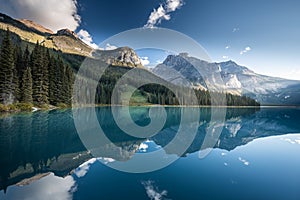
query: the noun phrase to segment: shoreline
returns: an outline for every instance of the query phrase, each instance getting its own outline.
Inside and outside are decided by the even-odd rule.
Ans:
[[[105,107],[161,107],[170,108],[174,107],[183,108],[227,108],[246,109],[244,108],[259,109],[261,108],[266,109],[271,109],[278,108],[276,109],[285,108],[292,108],[296,109],[300,108],[300,104],[299,106],[293,105],[278,105],[248,106],[222,106],[212,105],[214,106],[208,105],[169,105],[149,104],[142,104],[122,105],[102,104],[96,104],[94,105],[78,105],[66,107],[59,107],[51,105],[46,105],[49,107],[47,108],[42,108],[35,106],[32,107],[30,111],[28,110],[14,110],[4,111],[0,112],[0,115],[11,114],[27,113],[42,112],[40,111],[45,112],[53,110],[59,110],[74,109],[78,108]]]

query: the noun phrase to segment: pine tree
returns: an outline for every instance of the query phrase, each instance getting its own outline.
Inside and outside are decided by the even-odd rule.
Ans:
[[[20,84],[19,80],[18,71],[16,67],[16,65],[13,70],[13,74],[12,89],[12,93],[14,98],[13,101],[15,102],[19,102],[20,98]]]
[[[26,103],[33,103],[32,92],[32,79],[31,70],[32,69],[28,68],[24,71],[22,79],[21,97],[21,102]]]
[[[29,67],[30,63],[30,53],[28,47],[28,45],[27,45],[25,50],[23,54],[22,61],[22,73]]]
[[[12,85],[13,81],[14,59],[14,53],[10,36],[10,32],[8,28],[1,44],[0,59],[0,103],[6,104],[10,104],[13,103],[13,89]]]
[[[47,104],[49,103],[48,98],[49,93],[48,88],[49,83],[48,72],[48,63],[46,67],[45,61],[47,62],[46,58],[45,53],[39,43],[37,42],[33,51],[31,55],[30,63],[32,67],[33,90],[33,101],[38,104]]]
[[[73,72],[69,65],[65,66],[64,82],[65,92],[64,103],[68,105],[71,105],[72,101],[73,84],[74,81]]]
[[[56,62],[58,62],[56,66],[56,72],[57,79],[56,86],[57,86],[56,101],[59,103],[63,103],[63,94],[64,96],[63,90],[64,74],[64,64],[61,58],[59,57],[58,56],[58,61]]]
[[[15,45],[14,50],[14,58],[15,62],[14,62],[13,77],[13,83],[12,88],[13,86],[14,101],[16,102],[20,101],[20,90],[21,86],[20,85],[22,78],[23,72],[24,72],[26,68],[24,68],[23,63],[23,53],[21,48],[20,45]]]
[[[49,71],[49,103],[52,105],[57,105],[58,102],[57,101],[56,96],[58,91],[57,90],[57,77],[56,70],[57,62],[53,56],[51,56],[50,59],[48,67]]]
[[[49,104],[49,69],[50,55],[49,50],[44,47],[46,46],[42,46],[42,75],[43,73],[42,82],[42,91],[43,103],[45,104]]]

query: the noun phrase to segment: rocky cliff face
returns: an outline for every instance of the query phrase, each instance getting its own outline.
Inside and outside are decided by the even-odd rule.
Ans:
[[[179,55],[169,55],[164,62],[153,69],[154,73],[164,79],[178,85],[183,85],[201,89],[210,89],[217,90],[220,88],[230,93],[250,96],[263,104],[288,105],[300,105],[299,95],[300,97],[300,81],[296,81],[262,75],[256,73],[246,67],[238,65],[238,64],[232,61],[217,63],[211,63],[191,57],[186,54],[181,54]],[[221,78],[221,82],[217,80],[217,76]]]
[[[94,54],[93,56],[100,59],[105,62],[109,65],[116,66],[121,66],[135,68],[133,67],[143,68],[141,61],[138,56],[134,50],[128,47],[121,47],[114,50],[105,50],[107,51],[101,50],[97,50]]]
[[[67,36],[75,38],[73,39],[78,39],[78,37],[76,33],[75,32],[68,29],[62,29],[58,31],[57,31],[56,35],[61,36]]]

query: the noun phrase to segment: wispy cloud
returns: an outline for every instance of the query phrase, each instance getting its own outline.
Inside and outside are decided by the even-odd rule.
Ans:
[[[32,20],[41,25],[54,31],[61,29],[67,28],[73,31],[78,27],[81,21],[81,17],[77,14],[77,1],[75,0],[41,0],[0,0],[0,11],[5,13],[15,18],[23,18],[27,19]]]
[[[228,59],[230,57],[223,55],[225,56],[222,56],[223,59]]]
[[[153,28],[158,24],[160,24],[162,20],[170,20],[171,18],[170,13],[176,11],[176,10],[181,8],[183,4],[183,0],[166,0],[166,2],[162,4],[160,4],[158,8],[153,10],[150,15],[148,19],[147,24],[143,27],[148,28]]]
[[[300,144],[300,138],[298,139],[284,138],[282,138],[280,139],[290,143],[291,144]]]
[[[159,191],[158,187],[155,186],[154,183],[155,185],[154,181],[150,181],[150,180],[148,181],[143,181],[142,184],[143,184],[145,189],[148,196],[151,200],[160,200],[165,199],[166,195],[167,197],[167,192],[166,190],[160,191]]]
[[[244,47],[246,48],[240,52],[240,55],[242,55],[252,50],[251,47],[247,46],[248,47]]]
[[[225,47],[226,50],[230,49],[230,46],[229,45]]]

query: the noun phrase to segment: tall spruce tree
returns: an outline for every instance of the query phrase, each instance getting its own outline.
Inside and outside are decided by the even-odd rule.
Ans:
[[[42,72],[43,76],[42,81],[42,91],[43,103],[48,104],[49,104],[49,70],[50,54],[48,49],[46,49],[44,45],[42,47],[41,45],[42,51]]]
[[[13,103],[13,98],[14,100],[13,93],[13,81],[14,61],[14,53],[12,44],[10,36],[10,32],[9,29],[7,29],[1,45],[0,58],[0,103],[5,104],[9,104]]]
[[[48,104],[48,93],[49,95],[48,86],[48,63],[46,67],[45,61],[46,57],[45,58],[45,53],[41,46],[40,47],[39,42],[37,42],[33,51],[31,55],[30,63],[32,67],[33,90],[33,99],[34,103],[39,104]]]
[[[21,102],[26,103],[33,103],[32,92],[32,79],[31,70],[32,69],[28,68],[24,71],[22,79],[21,96]]]
[[[15,98],[15,102],[21,101],[20,100],[20,91],[21,83],[23,72],[24,72],[26,68],[24,68],[23,61],[23,53],[21,48],[20,45],[15,45],[14,50],[14,62],[13,79],[13,85],[12,85],[14,93],[13,91],[13,93]]]
[[[16,67],[17,66],[14,66],[13,73],[12,89],[13,99],[14,102],[19,102],[20,98],[20,84],[19,80],[18,71]]]
[[[57,81],[56,68],[57,63],[56,59],[52,56],[51,55],[50,60],[48,65],[49,73],[49,103],[52,105],[57,105],[58,102],[57,101],[56,96],[58,91],[57,90]]]

